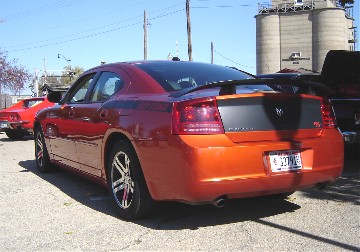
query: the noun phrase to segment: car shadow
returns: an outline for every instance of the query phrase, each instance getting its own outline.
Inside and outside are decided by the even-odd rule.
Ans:
[[[253,198],[229,200],[227,205],[221,209],[211,205],[191,205],[175,202],[161,202],[157,205],[156,210],[148,218],[134,221],[132,222],[148,228],[159,230],[171,230],[194,229],[201,227],[221,225],[225,224],[255,220],[284,213],[292,212],[300,208],[300,206],[292,202],[283,199],[264,197]],[[118,218],[113,208],[107,189],[91,181],[82,178],[69,172],[58,169],[50,173],[40,173],[37,169],[35,160],[19,161],[19,165],[25,169],[19,172],[31,172],[40,178],[55,186],[74,200],[88,207],[105,214]]]
[[[148,228],[158,230],[177,230],[188,229],[193,230],[203,227],[220,225],[239,222],[252,221],[257,221],[263,218],[291,212],[295,211],[301,207],[291,200],[291,195],[288,200],[272,197],[261,197],[229,200],[226,206],[222,208],[217,208],[211,205],[191,205],[175,202],[160,202],[154,212],[148,218],[134,221],[132,222]],[[50,173],[40,173],[37,169],[35,160],[19,161],[19,165],[25,169],[20,172],[31,172],[51,184],[55,186],[74,200],[88,207],[105,214],[118,218],[113,208],[107,189],[91,181],[87,180],[69,172],[58,169]],[[359,170],[355,170],[355,174],[351,169],[345,169],[343,174],[335,184],[321,191],[314,189],[305,190],[300,192],[307,197],[312,198],[342,202],[349,202],[355,204],[359,204],[360,176],[357,176]]]
[[[296,204],[296,193],[285,199],[281,199],[270,196],[232,200],[223,208],[219,209],[209,205],[197,206],[193,206],[165,203],[160,211],[155,217],[163,216],[163,221],[158,227],[149,225],[152,223],[145,220],[136,222],[142,225],[157,229],[167,230],[173,227],[184,229],[193,229],[197,227],[219,225],[238,222],[250,221],[261,222],[264,217],[268,217],[295,211],[302,207]],[[334,184],[328,186],[324,189],[320,190],[316,188],[311,188],[297,192],[297,194],[309,198],[327,201],[331,201],[346,204],[360,205],[360,168],[352,165],[355,164],[346,162],[346,166],[342,174]],[[181,219],[179,222],[177,219]]]
[[[327,200],[335,201],[341,203],[347,203],[356,205],[360,205],[360,165],[358,160],[345,160],[345,164],[344,169],[340,178],[332,185],[327,187],[323,190],[319,191],[320,190],[309,189],[301,192],[307,197],[316,199]]]
[[[33,135],[27,135],[23,137],[23,138],[15,140],[9,138],[5,136],[4,138],[0,138],[0,142],[20,142],[29,141],[33,141],[34,139]]]
[[[24,161],[20,161],[19,164],[24,169],[19,172],[31,172],[36,175],[40,178],[57,187],[63,192],[75,200],[84,205],[109,215],[114,215],[111,209],[111,204],[109,196],[107,189],[93,182],[80,177],[72,173],[56,168],[52,172],[44,173],[39,172],[37,168],[35,160],[28,160]]]
[[[283,199],[264,197],[258,197],[254,198],[249,198],[229,200],[227,204],[222,208],[217,208],[211,205],[190,205],[174,202],[163,202],[159,204],[157,211],[151,218],[135,221],[137,224],[158,230],[180,230],[184,229],[195,230],[201,227],[205,227],[258,220],[264,218],[281,214],[292,212],[300,208],[300,206],[292,202]]]

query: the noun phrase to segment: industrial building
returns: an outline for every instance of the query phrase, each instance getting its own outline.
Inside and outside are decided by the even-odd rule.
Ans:
[[[325,57],[329,50],[355,50],[356,33],[354,25],[353,13],[351,7],[342,7],[334,0],[273,0],[271,4],[258,4],[258,13],[255,17],[256,19],[256,34],[257,74],[274,73],[283,69],[297,69],[302,68],[317,72],[321,72]]]

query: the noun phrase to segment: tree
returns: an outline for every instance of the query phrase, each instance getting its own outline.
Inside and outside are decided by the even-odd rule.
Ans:
[[[66,88],[70,86],[78,77],[78,76],[84,72],[84,69],[78,66],[76,66],[73,68],[69,65],[64,67],[62,72],[48,72],[45,77],[44,73],[35,80],[35,78],[33,82],[34,82],[33,89],[35,88],[35,81],[38,81],[38,92],[41,93],[47,88],[52,89],[62,88]]]
[[[344,7],[346,4],[354,4],[354,0],[340,0],[338,1],[340,5]]]
[[[0,94],[2,93],[2,89],[7,90],[11,92],[15,95],[17,94],[19,95],[24,88],[26,83],[27,83],[31,80],[32,76],[23,66],[18,64],[16,59],[8,60],[6,52],[0,50]]]
[[[76,66],[73,68],[72,69],[70,65],[63,67],[64,71],[62,73],[62,78],[61,76],[60,82],[62,86],[67,86],[71,85],[78,76],[84,72],[84,69],[78,66]]]

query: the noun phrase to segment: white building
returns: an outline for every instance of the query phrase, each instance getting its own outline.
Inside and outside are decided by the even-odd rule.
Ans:
[[[0,109],[8,108],[9,107],[21,101],[22,100],[29,98],[31,98],[31,95],[16,95],[0,94]]]

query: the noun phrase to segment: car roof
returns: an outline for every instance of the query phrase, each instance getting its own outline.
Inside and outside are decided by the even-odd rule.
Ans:
[[[96,66],[86,71],[85,72],[85,73],[99,68],[114,67],[119,67],[128,65],[147,64],[160,64],[158,63],[168,64],[210,64],[208,63],[192,61],[187,61],[167,60],[138,60],[136,61],[131,61],[117,62],[104,64]]]

